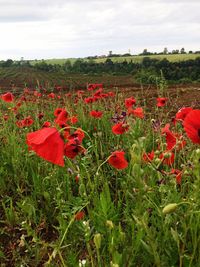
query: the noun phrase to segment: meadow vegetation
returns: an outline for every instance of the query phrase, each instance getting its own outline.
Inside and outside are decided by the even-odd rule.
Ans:
[[[200,197],[199,193],[200,183],[200,113],[199,106],[189,106],[175,111],[176,99],[171,99],[167,92],[165,83],[161,80],[150,106],[144,92],[134,95],[131,91],[127,94],[117,88],[112,91],[103,87],[101,83],[88,85],[86,89],[65,91],[59,86],[52,89],[41,86],[33,90],[26,88],[15,96],[10,92],[2,93],[0,99],[0,145],[1,149],[0,158],[0,258],[1,266],[54,266],[118,267],[183,266],[198,267],[200,260]]]

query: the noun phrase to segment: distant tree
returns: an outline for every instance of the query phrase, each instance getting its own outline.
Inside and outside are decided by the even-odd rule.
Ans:
[[[112,66],[113,65],[113,61],[112,60],[108,58],[107,60],[106,58],[105,64],[109,66]]]
[[[181,48],[180,53],[182,54],[186,54],[185,49],[186,48]]]
[[[108,57],[111,57],[113,53],[112,51],[109,51]]]
[[[177,48],[176,50],[172,50],[172,54],[179,54],[179,50]]]
[[[7,60],[2,63],[2,67],[8,67],[12,66],[13,62],[14,63],[12,59],[9,59]]]
[[[148,53],[147,49],[144,49],[142,53],[144,55],[148,55]]]
[[[163,51],[163,55],[164,53],[165,55],[168,54],[168,49],[165,47]]]
[[[66,72],[70,72],[72,69],[72,65],[70,60],[68,60],[63,64],[63,68]]]
[[[192,54],[193,54],[193,51],[191,50],[187,53]]]

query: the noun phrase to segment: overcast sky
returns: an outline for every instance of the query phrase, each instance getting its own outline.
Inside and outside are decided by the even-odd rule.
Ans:
[[[0,60],[9,58],[16,59],[23,57],[27,59],[82,57],[106,54],[111,50],[115,53],[127,53],[129,50],[133,54],[141,53],[146,47],[149,51],[162,51],[166,46],[168,50],[185,48],[187,50],[200,50],[200,0],[53,0],[0,0]]]

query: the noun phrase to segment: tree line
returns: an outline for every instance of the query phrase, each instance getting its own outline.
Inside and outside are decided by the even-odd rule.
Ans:
[[[132,60],[129,61],[125,60],[122,62],[115,62],[110,58],[108,58],[103,62],[98,63],[91,59],[87,61],[83,59],[78,59],[73,63],[68,59],[63,65],[57,64],[49,64],[43,60],[31,65],[29,61],[17,62],[10,60],[4,61],[0,61],[0,67],[29,67],[40,71],[53,72],[73,73],[82,74],[88,74],[92,75],[105,74],[119,75],[130,74],[134,76],[136,80],[140,81],[143,83],[154,83],[157,77],[159,77],[161,73],[167,81],[175,83],[179,83],[196,82],[200,82],[200,57],[193,59],[183,61],[175,62],[171,62],[165,58],[161,60],[148,57],[144,57],[140,63],[136,62]]]

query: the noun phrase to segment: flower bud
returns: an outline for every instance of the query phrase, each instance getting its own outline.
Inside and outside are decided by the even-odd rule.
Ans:
[[[94,235],[94,242],[97,250],[99,250],[101,246],[101,235],[102,234],[98,233]]]
[[[106,223],[106,225],[110,230],[114,228],[113,222],[111,220],[107,220]]]
[[[162,211],[164,215],[167,214],[171,213],[175,211],[177,209],[178,205],[177,203],[171,203],[167,205],[163,208],[163,210]]]

